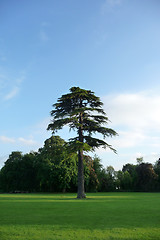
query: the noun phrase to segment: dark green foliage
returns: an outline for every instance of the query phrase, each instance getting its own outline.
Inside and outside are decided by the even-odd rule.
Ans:
[[[77,176],[77,158],[76,154],[72,153],[72,154],[68,152],[68,148],[66,142],[58,136],[52,136],[52,137],[46,140],[44,144],[44,147],[39,150],[39,161],[43,163],[49,163],[45,165],[47,166],[48,164],[47,171],[47,176],[49,176],[45,178],[44,179],[43,174],[39,174],[39,179],[41,176],[41,185],[44,185],[46,178],[50,178],[48,180],[49,183],[50,181],[50,186],[48,186],[51,192],[52,191],[65,191],[65,190],[70,188],[70,183],[75,176]],[[46,171],[46,167],[44,170]]]
[[[101,172],[99,174],[99,181],[100,183],[99,188],[98,190],[102,192],[116,191],[114,190],[116,190],[115,175],[115,171],[113,167],[111,166],[106,167],[108,168],[102,168]]]
[[[1,187],[5,192],[22,191],[34,191],[36,187],[35,170],[36,170],[34,166],[35,157],[35,153],[30,153],[23,156],[21,152],[12,152],[9,157],[4,166],[1,170],[0,175],[0,183]]]
[[[53,136],[46,140],[43,148],[39,149],[38,153],[31,153],[23,155],[21,152],[12,152],[1,171],[0,172],[0,189],[4,192],[22,192],[27,191],[32,192],[36,191],[53,192],[57,192],[61,191],[70,190],[72,184],[75,183],[75,179],[77,176],[77,155],[68,153],[67,147],[65,141],[58,136]]]
[[[128,189],[130,191],[136,191],[137,189],[137,184],[138,174],[136,170],[137,165],[129,164],[127,164],[123,166],[122,171],[123,172],[122,176],[123,176],[121,180],[121,189],[126,190]]]
[[[142,191],[154,191],[155,189],[156,182],[158,177],[153,168],[153,165],[149,163],[143,163],[139,164],[136,168],[136,171],[138,176],[137,177],[137,184],[136,188],[138,188],[135,190]]]
[[[53,136],[46,140],[43,147],[38,150],[38,152],[32,152],[24,155],[20,152],[12,152],[6,162],[4,166],[0,171],[0,192],[62,192],[66,191],[69,192],[75,192],[77,188],[77,165],[78,163],[77,154],[68,152],[68,144],[58,136]],[[142,163],[134,165],[129,163],[123,166],[122,170],[117,171],[111,166],[104,168],[99,157],[95,156],[92,158],[85,154],[83,159],[84,167],[85,188],[87,192],[94,192],[98,191],[102,192],[113,191],[160,191],[160,160],[157,161],[154,166],[149,163]]]
[[[160,159],[158,160],[157,160],[154,166],[154,170],[157,175],[156,188],[156,190],[160,191]]]
[[[133,189],[133,181],[132,177],[128,171],[126,170],[127,171],[122,172],[124,171],[118,171],[117,176],[118,179],[117,184],[118,182],[117,188],[123,191],[132,191]]]
[[[109,137],[116,136],[117,134],[113,129],[107,128],[103,125],[108,124],[108,118],[102,107],[103,105],[99,98],[95,96],[93,91],[81,89],[78,87],[72,87],[70,90],[71,93],[63,95],[59,98],[56,104],[53,104],[54,110],[51,111],[51,115],[53,118],[52,122],[48,126],[48,130],[52,130],[53,135],[57,130],[62,129],[67,124],[69,128],[77,131],[77,137],[70,139],[70,143],[78,144],[78,142],[84,143],[81,145],[84,150],[88,147],[86,146],[89,145],[87,150],[91,148],[94,150],[100,146],[107,147],[111,148],[115,153],[117,151],[110,146],[112,145],[107,144],[104,140],[98,139],[92,136],[93,134],[98,133],[102,134],[104,138]],[[80,131],[84,132],[83,133],[82,140],[81,142],[80,135]],[[77,149],[79,150],[80,144]],[[86,145],[83,144],[86,143]]]
[[[125,191],[157,191],[159,186],[158,181],[159,178],[157,172],[158,174],[158,171],[156,172],[157,167],[155,165],[155,170],[152,164],[148,163],[144,163],[141,161],[137,161],[138,164],[137,165],[129,164],[124,165],[122,171],[118,171],[117,176],[118,189]],[[142,157],[140,160],[143,159]]]
[[[94,192],[98,191],[99,182],[97,174],[94,167],[94,159],[93,159],[89,156],[84,156],[84,167],[85,183],[85,188],[87,192]]]

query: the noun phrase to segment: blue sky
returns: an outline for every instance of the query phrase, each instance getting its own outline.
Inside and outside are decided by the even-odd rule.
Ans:
[[[160,46],[160,2],[156,0],[84,0],[79,1],[71,0],[30,0],[26,1],[14,0],[0,0],[0,105],[1,113],[0,136],[0,167],[12,151],[21,151],[25,153],[43,146],[43,142],[52,135],[46,129],[50,121],[50,113],[52,106],[62,94],[69,93],[69,87],[76,86],[94,91],[104,103],[104,108],[111,122],[108,126],[114,129],[119,133],[119,137],[106,140],[117,149],[117,155],[107,150],[100,149],[95,152],[102,160],[104,166],[112,165],[116,170],[121,168],[126,163],[136,163],[136,158],[143,156],[145,161],[154,162],[160,157]],[[67,139],[69,135],[66,129],[59,133],[62,138]]]

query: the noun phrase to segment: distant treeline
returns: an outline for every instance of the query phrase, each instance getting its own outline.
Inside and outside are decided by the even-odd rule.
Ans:
[[[38,152],[33,152],[23,155],[20,151],[12,152],[0,171],[0,192],[73,192],[77,192],[77,153],[71,152],[69,150],[66,142],[58,136],[53,136],[46,140],[43,147],[38,150]],[[160,191],[160,159],[153,165],[150,163],[144,163],[142,158],[137,159],[137,165],[129,164],[129,163],[123,166],[122,170],[115,171],[113,167],[109,165],[106,169],[101,163],[100,158],[95,155],[93,158],[85,154],[84,162],[85,188],[86,192],[93,192],[97,191],[101,192],[112,191]]]

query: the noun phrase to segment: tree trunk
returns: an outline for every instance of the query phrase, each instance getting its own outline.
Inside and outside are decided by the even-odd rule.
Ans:
[[[78,151],[78,189],[77,198],[82,199],[82,198],[86,198],[85,192],[84,189],[84,172],[83,155],[83,149],[82,149]],[[79,120],[80,125],[79,130],[79,141],[83,143],[83,118],[82,113],[80,113]],[[80,104],[80,107],[82,107],[82,101]]]
[[[82,199],[82,198],[86,198],[84,187],[84,172],[83,157],[83,150],[80,150],[78,153],[78,189],[77,198]]]

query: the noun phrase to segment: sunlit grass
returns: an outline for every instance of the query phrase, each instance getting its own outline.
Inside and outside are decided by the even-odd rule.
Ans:
[[[24,226],[20,225],[22,226],[8,226],[7,228],[3,228],[3,237],[1,234],[0,236],[2,240],[11,240],[15,239],[28,240],[37,240],[41,239],[46,240],[52,239],[61,240],[59,239],[68,240],[72,240],[70,239],[79,240],[83,240],[81,239],[88,240],[88,239],[95,240],[100,240],[98,239],[105,240],[117,240],[121,239],[125,240],[132,239],[132,240],[143,239],[147,240],[154,239],[154,240],[159,239],[159,229],[153,228],[146,229],[142,228],[137,228],[133,229],[123,228],[108,229],[104,230],[76,229],[76,230],[71,228],[65,229],[61,229],[61,227],[55,226],[57,227],[52,226],[52,227],[47,225],[43,226]]]
[[[97,193],[93,194],[88,194],[87,199],[81,200],[76,199],[76,194],[0,194],[0,240],[9,240],[11,239],[26,240],[45,239],[43,240],[60,239],[68,240],[79,239],[110,239],[114,240],[122,239],[126,240],[137,239],[141,240],[160,239],[160,193]]]

